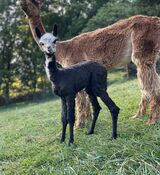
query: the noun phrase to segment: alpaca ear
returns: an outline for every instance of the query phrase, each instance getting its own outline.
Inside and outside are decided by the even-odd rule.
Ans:
[[[36,33],[38,38],[40,39],[42,35],[39,29],[36,27],[35,30]]]
[[[53,28],[53,35],[56,36],[57,36],[58,33],[57,28],[57,24],[55,24]]]

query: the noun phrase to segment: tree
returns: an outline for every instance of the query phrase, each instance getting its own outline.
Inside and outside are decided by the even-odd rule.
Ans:
[[[17,19],[17,14],[16,9],[13,8],[13,2],[8,0],[3,4],[1,1],[3,9],[2,7],[0,10],[1,10],[0,17],[0,24],[1,28],[0,33],[0,87],[6,103],[10,102],[9,101],[10,93],[10,89],[16,75],[16,71],[15,57],[15,52],[16,34],[17,29],[16,28],[18,20]],[[7,5],[7,6],[5,5],[6,3]]]
[[[134,4],[137,8],[137,13],[151,16],[160,16],[160,1],[158,0],[136,0]]]
[[[113,1],[108,2],[98,10],[97,14],[88,20],[88,21],[85,28],[81,31],[84,32],[94,30],[98,28],[105,27],[112,24],[117,21],[121,19],[126,18],[130,16],[135,15],[136,11],[135,7],[132,4],[132,3],[126,0],[126,1]]]
[[[1,2],[3,8],[0,8],[0,66],[0,95],[2,95],[6,104],[10,102],[10,97],[21,94],[26,94],[31,92],[35,93],[39,87],[41,91],[43,87],[41,79],[45,83],[42,77],[46,77],[45,76],[42,64],[43,60],[43,57],[37,46],[34,42],[27,25],[22,25],[25,20],[21,20],[21,16],[20,9],[15,6],[14,1],[10,0],[4,1],[6,2]]]

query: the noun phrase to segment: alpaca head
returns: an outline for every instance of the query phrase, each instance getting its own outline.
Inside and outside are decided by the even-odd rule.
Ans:
[[[39,38],[39,42],[41,46],[43,52],[49,55],[53,55],[56,51],[56,42],[58,38],[57,35],[57,26],[55,23],[52,33],[44,33],[46,34],[42,35],[39,29],[38,28],[34,29],[36,30],[37,37]]]

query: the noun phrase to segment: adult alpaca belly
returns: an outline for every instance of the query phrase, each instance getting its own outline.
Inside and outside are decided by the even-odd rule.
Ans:
[[[132,50],[132,43],[131,34],[128,35],[130,36],[125,37],[117,43],[116,44],[114,48],[116,48],[118,49],[114,52],[113,50],[112,53],[109,55],[111,56],[110,59],[109,59],[105,60],[106,62],[106,64],[105,64],[108,69],[109,66],[109,69],[118,68],[122,66],[124,66],[128,64],[131,60]],[[109,61],[110,60],[110,63],[107,62],[107,60]],[[119,46],[116,45],[119,44]]]
[[[122,49],[121,55],[120,53],[118,57],[120,59],[118,60],[122,60],[117,62],[119,63],[115,66],[118,67],[125,66],[126,65],[131,61],[132,49],[132,43],[131,38],[132,37],[128,38],[126,42],[124,47]]]

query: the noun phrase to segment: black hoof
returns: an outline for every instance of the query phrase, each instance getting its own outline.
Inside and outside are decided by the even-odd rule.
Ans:
[[[112,140],[113,140],[117,139],[117,135],[113,135],[115,136],[112,136]]]
[[[60,142],[61,144],[64,143],[65,139],[61,139]]]
[[[86,133],[86,135],[90,135],[95,133],[92,131],[90,131]]]
[[[68,146],[73,146],[74,145],[74,141],[69,141],[68,144]]]

